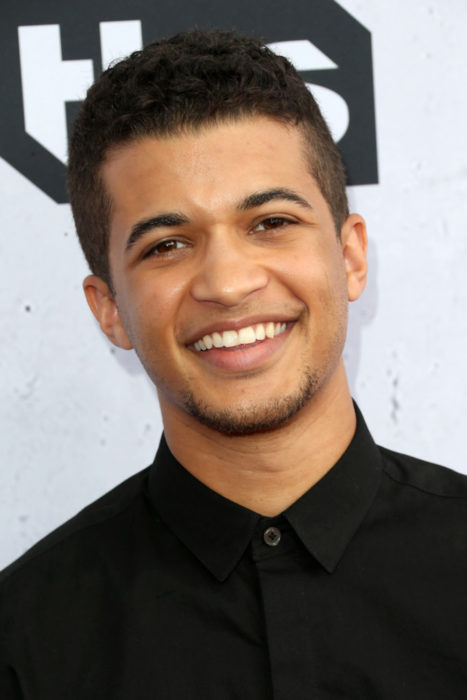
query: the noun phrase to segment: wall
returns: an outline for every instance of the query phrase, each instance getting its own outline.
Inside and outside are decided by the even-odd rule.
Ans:
[[[351,207],[366,216],[370,237],[370,281],[364,297],[351,307],[351,326],[345,354],[353,392],[378,443],[467,472],[463,435],[467,405],[466,340],[467,189],[466,144],[467,100],[465,81],[467,4],[462,0],[393,0],[391,4],[369,0],[342,0],[339,4],[371,32],[379,184],[349,186]],[[0,289],[1,342],[0,367],[3,400],[0,409],[0,567],[97,496],[152,461],[161,427],[155,392],[133,354],[114,349],[100,333],[85,304],[80,284],[87,270],[75,237],[68,204],[58,203],[5,159],[0,159]],[[28,130],[57,150],[50,166],[50,181],[57,177],[63,139],[56,129],[41,135],[33,120]],[[135,20],[135,3],[118,2],[119,19]],[[26,110],[30,119],[49,94],[44,86]],[[29,24],[55,24],[52,1],[49,10]],[[352,162],[358,176],[358,158],[371,161],[371,142]],[[14,108],[14,98],[4,91],[2,113]],[[281,24],[281,4],[270,2],[271,13]],[[351,36],[345,53],[352,66]],[[84,83],[90,64],[81,63]],[[339,129],[339,117],[337,104],[332,118]],[[31,139],[27,157],[35,158]],[[252,28],[261,31],[261,16]],[[314,2],[305,3],[311,16]],[[195,15],[197,3],[189,3]],[[281,41],[280,35],[266,38]]]

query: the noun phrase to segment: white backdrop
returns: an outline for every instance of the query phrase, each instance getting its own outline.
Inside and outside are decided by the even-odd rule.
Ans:
[[[350,330],[345,353],[352,390],[378,443],[467,472],[463,434],[466,427],[467,397],[467,282],[464,275],[467,264],[467,130],[466,49],[467,7],[465,0],[377,0],[341,0],[341,4],[372,32],[380,185],[349,188],[351,208],[366,216],[370,237],[370,280],[365,296],[351,307]],[[0,416],[0,568],[93,499],[152,461],[161,428],[155,391],[145,377],[134,354],[113,349],[99,331],[86,306],[80,285],[87,269],[75,237],[68,205],[58,205],[0,158],[0,302],[1,332],[0,363],[2,398]]]

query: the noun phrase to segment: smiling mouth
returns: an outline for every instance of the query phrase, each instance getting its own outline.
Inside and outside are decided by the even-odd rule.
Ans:
[[[246,345],[250,345],[266,339],[271,339],[285,332],[285,331],[290,324],[282,322],[268,322],[256,324],[242,328],[238,330],[227,330],[206,335],[196,341],[193,345],[195,351],[200,352],[210,350],[213,348],[226,348],[230,349]]]

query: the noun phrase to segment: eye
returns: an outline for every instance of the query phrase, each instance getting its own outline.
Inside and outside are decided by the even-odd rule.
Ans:
[[[276,216],[272,216],[264,219],[257,224],[252,230],[254,232],[262,232],[271,230],[281,228],[289,224],[293,224],[295,221],[282,217]]]
[[[187,243],[183,241],[175,239],[165,239],[152,246],[151,248],[144,253],[143,258],[151,256],[160,256],[172,253],[176,250],[187,247]]]

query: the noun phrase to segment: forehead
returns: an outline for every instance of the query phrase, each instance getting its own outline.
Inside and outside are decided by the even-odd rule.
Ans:
[[[124,183],[131,179],[139,184],[146,178],[157,179],[162,187],[166,181],[170,186],[185,183],[191,179],[216,178],[227,173],[253,177],[259,175],[264,168],[273,176],[289,169],[308,172],[309,158],[309,145],[301,128],[265,117],[251,117],[246,119],[211,125],[170,137],[147,136],[111,149],[101,167],[101,174],[108,193],[120,194]],[[229,183],[233,189],[237,182],[237,178]]]

